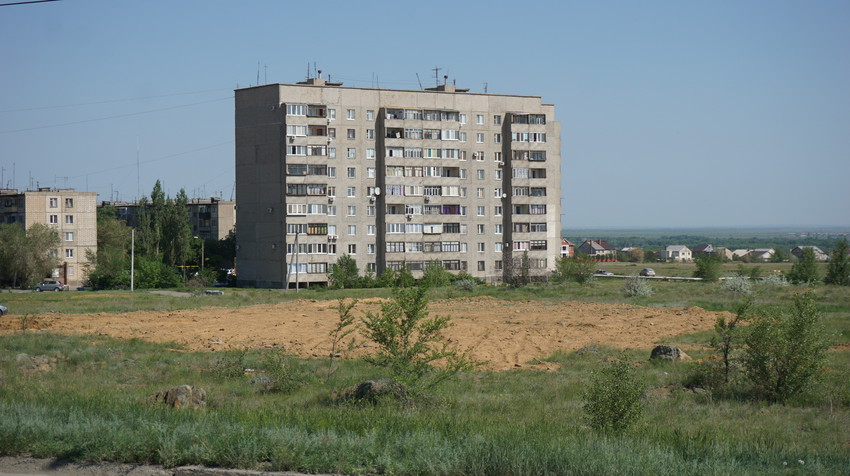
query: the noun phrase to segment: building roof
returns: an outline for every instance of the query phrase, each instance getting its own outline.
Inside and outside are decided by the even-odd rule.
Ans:
[[[666,247],[666,251],[682,251],[686,250],[690,251],[691,250],[684,245],[670,245]]]

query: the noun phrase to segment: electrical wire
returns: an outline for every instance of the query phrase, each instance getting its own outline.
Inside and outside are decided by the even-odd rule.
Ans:
[[[82,103],[76,103],[61,105],[37,106],[26,108],[0,110],[0,113],[17,112],[23,112],[50,109],[66,108],[93,105],[109,104],[113,103],[134,101],[152,99],[199,94],[210,92],[232,91],[229,89],[220,89],[213,89],[198,91],[150,96],[127,98],[122,98]]]

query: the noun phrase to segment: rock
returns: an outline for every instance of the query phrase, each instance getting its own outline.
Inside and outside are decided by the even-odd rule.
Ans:
[[[388,396],[403,400],[407,399],[407,392],[403,385],[394,382],[374,381],[369,380],[352,387],[346,388],[335,395],[335,399],[339,401],[346,401],[375,403],[379,398]]]
[[[599,349],[594,346],[587,346],[577,350],[576,353],[578,355],[592,354],[596,354],[599,353]]]
[[[678,348],[676,347],[664,345],[658,345],[651,352],[650,360],[658,359],[671,361],[690,360],[689,356]]]
[[[154,400],[158,402],[162,402],[173,408],[199,408],[205,406],[207,397],[205,390],[201,388],[188,385],[180,385],[159,392],[154,396]]]

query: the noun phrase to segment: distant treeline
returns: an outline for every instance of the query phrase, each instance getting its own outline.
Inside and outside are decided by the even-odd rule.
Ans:
[[[670,245],[684,245],[690,248],[700,245],[711,244],[715,247],[725,247],[733,250],[751,248],[778,248],[786,252],[797,246],[816,246],[826,253],[830,252],[835,242],[840,239],[841,235],[799,237],[795,236],[781,237],[777,236],[759,237],[731,237],[725,238],[716,236],[710,237],[698,235],[682,234],[643,236],[639,235],[627,236],[616,234],[612,236],[606,235],[604,231],[589,237],[585,232],[581,236],[573,235],[564,236],[578,247],[585,239],[604,240],[619,249],[626,247],[635,247],[642,248],[648,251],[660,251]]]

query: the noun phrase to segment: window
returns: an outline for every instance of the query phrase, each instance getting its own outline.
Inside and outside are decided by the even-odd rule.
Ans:
[[[496,260],[494,264],[494,267],[496,271],[501,271],[503,268],[503,264],[502,260]]]
[[[502,206],[495,206],[494,209],[494,216],[502,216]]]
[[[348,235],[354,236],[355,234],[356,236],[356,225],[347,225],[347,229]]]
[[[336,158],[336,148],[334,147],[329,147],[328,150],[328,155],[330,159],[332,159]]]
[[[348,187],[347,188],[347,197],[352,198],[354,198],[356,195],[356,187],[352,186]]]
[[[356,244],[349,244],[347,248],[348,250],[348,254],[353,255],[357,254],[356,253]]]
[[[334,109],[328,109],[328,119],[331,120],[335,120],[336,118],[336,110]]]
[[[480,114],[476,115],[476,124],[481,125],[485,124],[484,123],[484,115]]]
[[[459,132],[459,136],[458,137],[460,142],[466,142],[467,140],[467,133],[465,132]]]
[[[482,199],[484,198],[485,190],[484,188],[476,188],[476,190],[477,198]]]
[[[326,172],[328,177],[336,177],[336,167],[327,167]]]
[[[368,148],[367,151],[366,158],[370,160],[374,160],[376,157],[376,153],[374,148]]]
[[[402,253],[405,251],[404,242],[386,242],[386,252],[391,253]]]
[[[50,198],[49,201],[49,207],[52,208],[57,208],[58,206],[58,198]]]
[[[307,112],[307,104],[287,104],[287,115],[298,116],[306,116]]]
[[[65,224],[73,224],[74,222],[74,216],[72,215],[66,215],[65,218]]]
[[[74,241],[74,232],[65,232],[64,236],[64,240],[67,241]]]
[[[484,206],[477,206],[477,216],[485,216],[485,211],[486,207]]]
[[[376,250],[376,245],[372,243],[368,244],[367,245],[367,254],[375,254]]]
[[[477,243],[477,251],[480,252],[485,252],[486,248],[486,244],[482,242],[478,242],[480,243]]]
[[[502,234],[503,232],[503,225],[501,224],[495,224],[494,229],[495,234]]]
[[[68,258],[73,258],[74,256],[74,249],[65,249],[65,257]]]
[[[331,139],[335,139],[336,137],[336,129],[334,128],[328,128],[328,137]]]
[[[503,245],[501,241],[499,242],[494,243],[494,251],[497,252],[502,252],[503,250]]]
[[[336,206],[332,206],[330,204],[327,208],[327,215],[330,216],[336,216]]]
[[[485,271],[485,262],[483,261],[478,261],[477,264],[478,271]]]
[[[346,114],[346,119],[349,120],[353,120],[356,118],[355,111],[354,109],[347,109]]]
[[[287,155],[303,156],[307,156],[307,147],[305,146],[289,145],[286,150],[287,150]]]
[[[459,116],[459,120],[460,124],[465,124],[468,122],[467,115],[465,114],[460,114]]]
[[[348,205],[350,206],[347,206],[347,216],[356,216],[356,206],[352,205]]]
[[[476,133],[476,142],[479,143],[483,143],[484,141],[484,133]]]
[[[366,132],[366,138],[372,140],[376,139],[375,138],[375,130],[373,129],[367,129]]]
[[[375,231],[376,229],[375,225],[367,225],[367,235],[375,235]]]
[[[494,125],[501,125],[502,121],[502,119],[501,115],[494,115],[493,117],[494,121]]]
[[[477,172],[477,179],[481,180],[485,179],[485,170],[483,169],[477,169],[476,174]]]
[[[367,178],[375,178],[375,168],[371,167],[367,168]]]
[[[72,198],[66,198],[65,201],[65,207],[68,208],[73,208],[74,206],[74,199]]]
[[[347,177],[350,178],[356,178],[356,167],[348,167],[347,170]]]
[[[480,236],[481,235],[485,234],[485,224],[477,224],[477,232]]]
[[[286,125],[286,136],[307,136],[307,125]]]
[[[354,129],[347,129],[347,139],[355,139],[356,137],[356,130]]]
[[[49,218],[49,224],[58,224],[58,215],[50,215]]]
[[[495,133],[494,136],[494,142],[497,143],[501,143],[502,139],[502,134],[500,133]]]
[[[373,122],[375,114],[374,110],[367,110],[366,113],[366,119]]]

